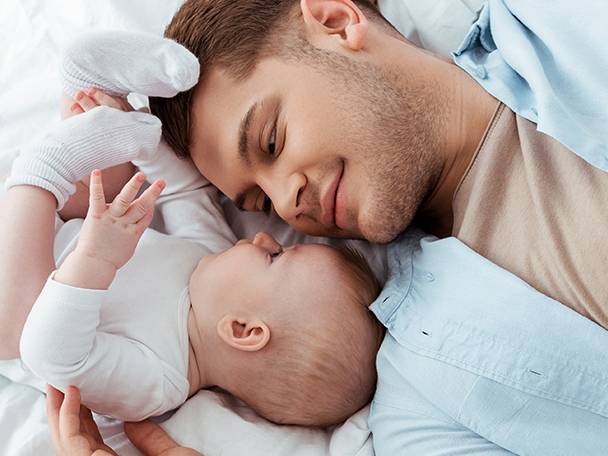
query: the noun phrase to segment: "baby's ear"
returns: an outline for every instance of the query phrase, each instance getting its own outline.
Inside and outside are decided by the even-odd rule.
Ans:
[[[251,352],[258,351],[265,347],[270,339],[270,329],[264,322],[258,319],[250,319],[240,318],[230,315],[226,315],[218,322],[216,327],[219,337],[228,345],[238,350]]]

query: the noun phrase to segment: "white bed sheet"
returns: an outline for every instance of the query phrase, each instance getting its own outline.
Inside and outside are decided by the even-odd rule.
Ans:
[[[0,165],[0,185],[10,172],[10,164],[23,144],[37,137],[59,120],[58,105],[60,86],[57,69],[59,51],[67,39],[81,31],[93,28],[132,29],[160,34],[183,0],[107,0],[103,2],[91,0],[1,0],[0,5]],[[197,449],[207,456],[247,454],[251,456],[302,456],[373,455],[370,435],[366,425],[367,407],[334,430],[317,430],[288,426],[276,426],[260,418],[234,398],[217,392],[201,391],[189,400],[172,416],[162,424],[178,442]],[[25,383],[35,383],[22,374],[19,361],[0,363],[0,405],[0,454],[8,456],[44,456],[53,454],[45,413],[45,399],[40,390]],[[445,53],[457,46],[482,0],[380,0],[381,7],[401,31],[415,41],[436,52]],[[105,440],[123,456],[140,455],[125,438],[121,423],[97,416]],[[296,240],[293,235],[285,234],[283,239]]]

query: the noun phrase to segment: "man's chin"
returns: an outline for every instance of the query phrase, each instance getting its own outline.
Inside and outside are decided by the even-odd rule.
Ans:
[[[301,227],[292,225],[290,226],[297,231],[305,234],[311,236],[346,239],[360,239],[364,240],[365,238],[360,232],[349,229],[350,230],[341,229],[335,226],[329,227],[321,225]]]
[[[382,244],[386,244],[391,242],[397,237],[399,233],[395,234],[396,235],[381,233],[374,233],[362,236],[362,238],[372,243]]]
[[[364,223],[360,226],[356,225],[348,229],[342,229],[335,226],[329,227],[320,225],[310,226],[297,226],[291,225],[295,230],[311,236],[316,236],[333,238],[350,239],[366,240],[373,243],[377,243],[381,244],[388,243],[395,239],[405,228],[400,226],[395,227],[391,226],[390,222],[387,220],[382,223],[377,222],[368,224]]]
[[[368,225],[364,223],[361,227],[361,235],[357,237],[367,240],[372,243],[385,244],[389,243],[399,236],[400,233],[405,230],[406,226],[394,226],[387,221],[385,223],[377,222],[378,218],[375,222]]]

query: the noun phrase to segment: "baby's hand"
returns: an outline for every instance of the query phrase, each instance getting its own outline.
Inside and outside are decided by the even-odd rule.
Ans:
[[[140,237],[151,222],[154,210],[154,204],[165,185],[162,179],[157,180],[137,198],[136,197],[145,179],[144,174],[140,172],[135,174],[124,187],[111,204],[106,204],[100,171],[96,170],[91,173],[90,186],[90,200],[89,209],[83,225],[75,252],[79,258],[88,258],[100,265],[110,266],[118,270],[132,257]]]
[[[128,102],[126,98],[111,96],[93,87],[85,92],[81,90],[77,91],[74,97],[74,103],[71,104],[69,108],[72,114],[76,115],[90,110],[98,106],[107,106],[127,112],[134,111],[134,109]]]

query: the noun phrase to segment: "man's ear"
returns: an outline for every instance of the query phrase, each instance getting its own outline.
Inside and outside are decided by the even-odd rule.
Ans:
[[[308,32],[312,34],[338,35],[340,38],[340,44],[351,50],[357,51],[363,48],[367,35],[369,24],[367,19],[359,8],[350,0],[301,0],[301,8],[304,22]]]
[[[216,327],[219,337],[228,345],[238,350],[245,351],[258,351],[265,347],[270,339],[270,329],[264,322],[258,319],[247,320],[230,315],[226,315],[218,322]]]

